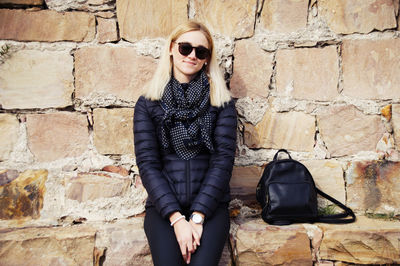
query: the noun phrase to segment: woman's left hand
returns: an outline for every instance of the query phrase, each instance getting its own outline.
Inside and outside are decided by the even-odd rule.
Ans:
[[[195,251],[199,245],[200,247],[200,240],[202,235],[203,229],[203,225],[201,224],[197,224],[190,220],[189,222],[192,227],[192,229],[198,234],[193,234],[193,236],[194,242],[193,240],[194,246]]]

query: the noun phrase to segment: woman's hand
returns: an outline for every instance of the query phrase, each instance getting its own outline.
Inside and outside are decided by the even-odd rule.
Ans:
[[[197,249],[197,246],[200,246],[200,240],[202,235],[203,229],[203,225],[201,224],[197,224],[190,220],[189,223],[191,226],[194,233],[193,232],[193,236],[194,248]]]
[[[190,218],[190,220],[189,222],[193,229],[193,231],[197,233],[198,234],[193,234],[194,243],[195,247],[195,249],[197,248],[196,245],[199,246],[200,246],[200,240],[202,235],[203,229],[203,224],[198,224],[194,223]],[[193,214],[200,215],[203,219],[204,222],[205,215],[203,213],[195,211]]]
[[[191,255],[191,254],[195,252],[196,246],[193,244],[195,243],[194,239],[199,239],[198,233],[197,232],[193,230],[193,228],[189,222],[184,219],[182,219],[178,221],[173,225],[177,241],[180,247],[180,248],[184,261],[188,264],[190,263]],[[170,216],[170,221],[172,221],[181,216],[180,212],[176,212]]]

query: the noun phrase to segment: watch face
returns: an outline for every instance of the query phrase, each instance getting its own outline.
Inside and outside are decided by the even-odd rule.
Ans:
[[[201,216],[197,214],[194,214],[192,217],[193,222],[198,224],[202,222],[202,220],[203,220]]]

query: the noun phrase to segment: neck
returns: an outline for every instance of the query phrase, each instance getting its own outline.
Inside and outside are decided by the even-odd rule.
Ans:
[[[181,83],[188,83],[194,79],[198,73],[198,72],[192,75],[187,75],[180,73],[177,71],[173,71],[173,75],[176,80]]]

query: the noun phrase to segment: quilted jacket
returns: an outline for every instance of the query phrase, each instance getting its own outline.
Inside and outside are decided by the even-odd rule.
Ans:
[[[134,137],[136,161],[143,184],[149,194],[146,206],[154,206],[163,217],[167,218],[172,212],[187,209],[204,213],[209,218],[220,204],[228,203],[230,199],[229,183],[231,176],[234,161],[236,145],[236,136],[237,120],[235,107],[233,101],[220,108],[209,106],[212,120],[214,152],[211,154],[205,150],[192,159],[188,160],[180,159],[174,151],[161,150],[161,123],[164,112],[160,105],[159,101],[151,101],[141,96],[136,103],[134,117]]]

